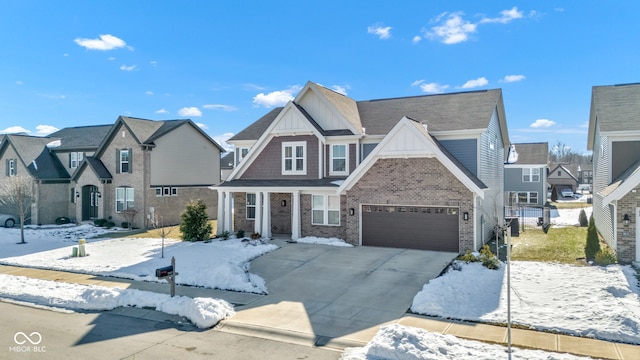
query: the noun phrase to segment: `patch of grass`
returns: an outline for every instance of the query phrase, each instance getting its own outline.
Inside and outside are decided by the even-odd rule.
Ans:
[[[588,204],[585,202],[577,202],[574,201],[570,202],[552,202],[548,203],[548,207],[552,208],[561,209],[576,209],[592,207],[592,204]]]
[[[571,264],[584,264],[586,237],[587,232],[587,228],[581,227],[551,227],[546,235],[541,229],[528,229],[524,232],[521,232],[519,237],[512,237],[512,260],[531,261],[556,262]]]

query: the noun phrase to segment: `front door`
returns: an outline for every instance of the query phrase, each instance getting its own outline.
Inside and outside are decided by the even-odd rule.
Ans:
[[[82,188],[82,220],[90,220],[94,219],[98,217],[99,194],[97,186],[87,185]]]

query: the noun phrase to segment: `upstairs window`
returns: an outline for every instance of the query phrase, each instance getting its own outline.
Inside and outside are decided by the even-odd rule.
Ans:
[[[330,175],[348,175],[348,162],[347,164],[348,154],[347,145],[343,144],[336,144],[330,146],[330,160],[331,158],[330,167]]]
[[[73,152],[69,153],[69,167],[73,169],[77,168],[80,164],[82,161],[84,157],[84,153],[82,152]]]
[[[7,176],[11,177],[16,175],[17,171],[17,159],[7,159],[6,162],[6,176]]]
[[[523,171],[523,177],[522,181],[525,182],[540,182],[540,169],[538,168],[525,168],[521,171]]]
[[[237,162],[240,163],[247,155],[249,151],[249,148],[245,148],[247,147],[243,148],[239,148],[238,154],[238,158]]]
[[[116,149],[116,173],[132,173],[132,149]]]
[[[282,142],[282,175],[306,175],[306,142]]]

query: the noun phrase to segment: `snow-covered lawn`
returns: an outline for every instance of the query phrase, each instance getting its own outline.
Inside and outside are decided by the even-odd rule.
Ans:
[[[511,318],[513,323],[536,329],[636,344],[640,344],[640,288],[633,269],[629,266],[612,265],[607,267],[590,266],[584,267],[550,263],[516,261],[511,263]],[[416,313],[454,319],[485,322],[507,323],[507,283],[505,266],[498,270],[490,270],[477,263],[456,262],[456,269],[452,268],[446,274],[427,283],[415,297],[411,310]]]
[[[97,228],[90,225],[44,230],[28,230],[26,236],[27,245],[19,245],[9,236],[4,236],[7,231],[11,232],[16,229],[0,229],[0,264],[52,269],[146,281],[158,281],[155,276],[155,269],[169,265],[171,257],[175,257],[177,275],[176,282],[180,284],[256,293],[266,293],[267,289],[263,279],[249,272],[249,261],[265,253],[276,249],[277,245],[269,244],[250,245],[238,239],[222,241],[216,239],[210,243],[196,242],[186,242],[170,239],[165,240],[164,258],[161,258],[162,239],[153,238],[88,239],[85,246],[87,257],[72,257],[72,248],[78,245],[76,240],[94,234]]]
[[[383,326],[375,336],[366,346],[359,348],[346,348],[342,355],[341,360],[376,360],[380,359],[411,360],[424,360],[469,359],[486,360],[507,359],[506,346],[492,345],[476,341],[465,340],[453,336],[429,332],[425,330],[396,324]],[[538,350],[529,350],[512,348],[512,358],[527,360],[558,360],[589,359],[568,354],[555,353]]]
[[[580,211],[584,209],[588,220],[592,213],[593,208],[590,206],[582,209],[581,208],[571,209],[552,209],[550,215],[550,220],[553,225],[558,227],[567,226],[579,226],[579,217]]]
[[[181,296],[172,297],[168,295],[133,289],[110,288],[92,285],[82,285],[27,278],[25,277],[0,274],[0,297],[6,298],[17,301],[73,310],[108,310],[123,306],[150,307],[166,313],[184,316],[201,329],[215,326],[220,320],[235,315],[232,305],[223,300],[207,298],[192,298]]]

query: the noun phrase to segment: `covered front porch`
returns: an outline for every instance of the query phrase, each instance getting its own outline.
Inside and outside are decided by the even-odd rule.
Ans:
[[[300,190],[270,189],[238,189],[231,191],[218,189],[218,223],[217,234],[227,231],[231,233],[241,230],[248,232],[258,233],[263,237],[271,237],[275,234],[289,236],[293,241],[301,237],[301,213]]]

